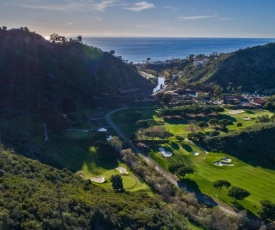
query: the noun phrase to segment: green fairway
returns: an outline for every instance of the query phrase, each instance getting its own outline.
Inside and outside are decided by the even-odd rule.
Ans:
[[[113,189],[109,180],[111,175],[118,174],[120,173],[115,169],[120,166],[126,168],[129,173],[129,175],[122,176],[123,180],[124,187],[127,191],[136,192],[147,192],[151,193],[150,188],[130,171],[129,170],[126,165],[121,162],[116,155],[110,158],[103,158],[99,156],[95,147],[91,144],[90,140],[93,132],[85,132],[69,131],[58,137],[53,138],[46,142],[43,142],[43,146],[47,154],[52,156],[53,159],[58,159],[58,161],[62,162],[63,166],[69,169],[78,174],[82,175],[83,178],[88,179],[98,176],[104,176],[107,181],[103,184],[97,184],[106,189]]]
[[[275,171],[266,169],[259,167],[254,167],[241,161],[234,157],[221,153],[206,153],[195,146],[188,143],[183,142],[175,147],[175,143],[167,143],[166,145],[162,145],[167,151],[171,151],[174,155],[172,157],[166,158],[162,156],[159,150],[154,149],[149,152],[150,157],[152,158],[167,170],[171,163],[182,162],[187,164],[193,167],[196,173],[192,174],[186,175],[183,181],[187,187],[195,192],[201,192],[211,196],[216,199],[233,207],[233,199],[227,196],[227,192],[226,189],[222,189],[220,197],[218,199],[218,190],[213,187],[212,184],[215,180],[227,180],[234,186],[240,187],[245,189],[251,193],[249,197],[242,201],[238,201],[239,204],[256,215],[259,208],[259,202],[266,199],[275,202],[274,192],[275,194]],[[226,157],[229,157],[232,161],[233,166],[225,166],[219,167],[212,163]],[[199,152],[200,156],[194,156],[193,151]]]
[[[237,201],[241,206],[257,215],[261,200],[269,200],[275,203],[275,171],[247,164],[234,157],[224,153],[206,153],[196,146],[188,142],[180,140],[179,137],[184,138],[191,132],[188,120],[180,119],[170,119],[165,122],[165,128],[174,135],[163,141],[158,144],[158,140],[153,140],[151,146],[148,152],[149,156],[155,160],[161,166],[167,170],[170,164],[178,162],[183,162],[194,168],[195,174],[186,175],[183,182],[190,188],[195,191],[199,191],[213,197],[218,201],[228,205],[233,206],[233,199],[227,196],[227,191],[224,187],[221,191],[220,198],[218,198],[218,190],[212,186],[213,181],[221,179],[229,181],[233,186],[242,187],[252,194],[242,201]],[[195,117],[195,121],[208,121],[212,118],[233,120],[234,124],[228,126],[228,130],[237,130],[254,125],[257,117],[265,114],[272,115],[270,112],[262,110],[244,110],[244,112],[237,114],[229,114],[230,110],[226,110],[218,116],[202,117]],[[125,123],[125,116],[128,111],[121,111],[113,115],[114,120],[123,132],[130,137],[137,129],[136,124],[129,125]],[[142,119],[149,119],[162,120],[153,109],[141,110],[142,114]],[[226,157],[230,157],[234,166],[216,166],[212,163]],[[167,151],[173,152],[173,156],[168,158],[163,157],[158,147],[163,147]],[[213,127],[209,127],[203,131],[212,131]],[[237,127],[237,122],[241,122],[243,127]],[[200,156],[194,156],[194,151],[199,152]]]

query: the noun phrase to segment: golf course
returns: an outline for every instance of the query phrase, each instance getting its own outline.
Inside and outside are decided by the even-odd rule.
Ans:
[[[193,168],[194,174],[189,174],[179,178],[189,191],[198,192],[211,196],[217,202],[222,205],[227,205],[240,210],[245,209],[256,215],[260,207],[260,201],[265,199],[275,202],[274,191],[275,193],[275,171],[264,167],[257,166],[257,161],[250,165],[250,159],[242,160],[223,152],[208,152],[191,142],[187,140],[187,135],[191,132],[188,120],[174,118],[165,120],[157,114],[160,111],[153,108],[142,108],[144,109],[122,110],[112,115],[112,119],[124,133],[130,138],[138,131],[138,127],[134,124],[130,125],[125,122],[128,113],[135,111],[143,113],[140,119],[151,119],[164,122],[164,128],[172,135],[163,139],[159,138],[142,137],[137,141],[146,143],[149,147],[145,150],[149,156],[165,169],[168,170],[170,165],[181,162]],[[271,117],[272,113],[262,110],[247,110],[239,111],[235,113],[230,110],[227,110],[214,117],[219,120],[224,119],[232,120],[233,124],[227,126],[227,132],[244,129],[244,128],[255,125],[257,116],[268,115]],[[213,182],[217,180],[225,180],[230,182],[232,186],[240,187],[248,191],[251,194],[246,198],[235,203],[233,198],[227,195],[228,192],[226,188],[222,188],[218,198],[218,189],[213,187]],[[230,166],[218,166],[213,163],[218,162],[222,159],[230,159]],[[195,117],[191,119],[198,121],[208,121],[213,117]],[[172,157],[164,157],[159,148],[172,153]],[[204,129],[205,132],[213,131],[213,127],[210,126]],[[239,122],[243,123],[241,127],[236,125]],[[199,130],[196,126],[195,129]]]

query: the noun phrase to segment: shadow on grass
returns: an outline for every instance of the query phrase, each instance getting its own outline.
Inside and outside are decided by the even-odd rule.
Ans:
[[[188,121],[187,120],[182,118],[180,119],[173,118],[171,119],[165,119],[165,122],[169,124],[179,125],[188,124]]]
[[[249,114],[256,114],[254,112],[250,110],[246,110],[246,113]]]
[[[236,212],[237,212],[241,211],[246,210],[248,218],[256,220],[260,220],[259,219],[255,214],[248,210],[240,204],[236,202],[230,202],[230,206],[233,207]]]
[[[68,140],[61,138],[57,138],[46,143],[45,147],[47,156],[50,160],[60,164],[60,168],[66,167],[73,172],[76,172],[82,169],[84,164],[90,172],[96,172],[98,167],[99,168],[107,169],[106,170],[115,168],[119,166],[118,158],[116,155],[109,157],[100,157],[95,149],[91,150],[94,147],[90,145],[90,140]],[[51,165],[51,162],[46,162]]]
[[[233,122],[236,122],[237,120],[237,119],[231,116],[224,114],[219,114],[219,115],[215,117],[219,120],[225,119],[229,120]]]
[[[213,207],[218,205],[213,199],[213,198],[205,194],[203,194],[199,188],[197,183],[196,182],[189,179],[183,179],[179,181],[178,180],[178,185],[181,189],[195,194],[195,196],[198,200],[200,202],[207,205],[208,206]]]

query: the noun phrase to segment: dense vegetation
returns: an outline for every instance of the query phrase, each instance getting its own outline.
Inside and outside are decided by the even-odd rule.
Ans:
[[[75,40],[67,41],[51,42],[46,40],[41,36],[23,29],[17,29],[15,30],[0,30],[0,97],[0,107],[7,110],[6,115],[16,115],[28,112],[30,113],[39,114],[41,119],[45,121],[45,114],[49,113],[48,118],[53,112],[67,113],[75,111],[83,106],[94,106],[96,102],[95,97],[104,96],[109,97],[113,106],[119,95],[119,89],[139,88],[141,91],[151,89],[152,85],[146,79],[139,75],[134,65],[125,63],[121,59],[116,57],[110,53],[104,52],[98,48],[85,45]]]
[[[275,148],[274,144],[275,132],[275,123],[266,123],[264,124],[257,124],[252,127],[247,128],[237,132],[232,132],[225,135],[218,136],[212,137],[207,137],[203,140],[206,147],[213,150],[226,152],[239,158],[246,161],[253,162],[258,165],[268,165],[270,166],[275,164],[275,155],[273,149]]]
[[[120,89],[139,88],[141,93],[151,92],[152,84],[143,77],[139,75],[134,65],[125,63],[112,52],[104,52],[100,49],[82,44],[81,39],[73,39],[67,40],[63,37],[54,34],[52,42],[46,40],[41,36],[25,28],[8,30],[0,28],[0,107],[1,111],[0,118],[0,135],[1,143],[8,148],[13,148],[16,153],[57,166],[62,165],[57,154],[46,154],[41,146],[42,134],[45,126],[50,135],[64,131],[74,123],[88,121],[96,106],[108,105],[109,108],[124,101],[119,93]],[[76,119],[78,111],[90,109],[82,118]]]
[[[274,92],[275,86],[275,43],[266,44],[266,45],[243,49],[230,53],[214,53],[210,55],[198,54],[200,55],[189,55],[188,59],[176,60],[168,64],[166,63],[161,64],[147,63],[144,67],[145,71],[149,72],[152,71],[156,72],[155,75],[160,74],[164,75],[166,78],[166,82],[172,83],[177,82],[179,86],[183,85],[187,87],[194,85],[198,88],[205,87],[208,85],[212,86],[217,85],[221,86],[225,90],[229,89],[236,92],[240,89],[247,91],[269,92],[270,93]],[[194,61],[201,61],[207,58],[207,63],[197,66],[194,65]]]
[[[35,161],[22,157],[1,149],[0,154],[0,229],[75,229],[79,228],[84,229],[128,229],[136,229],[140,228],[151,229],[186,229],[186,220],[184,216],[174,213],[171,209],[152,197],[149,197],[145,194],[131,194],[108,192],[95,186],[89,181],[84,180],[65,169],[61,171]]]

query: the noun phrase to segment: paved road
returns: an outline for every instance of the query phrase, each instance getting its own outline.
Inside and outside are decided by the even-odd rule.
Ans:
[[[155,170],[157,171],[164,177],[173,184],[177,186],[186,191],[188,191],[185,186],[180,185],[178,182],[177,178],[172,174],[168,172],[161,167],[153,160],[149,157],[132,143],[115,124],[110,118],[111,115],[117,112],[123,110],[131,108],[129,107],[124,107],[112,111],[107,114],[106,116],[106,120],[109,125],[115,130],[120,137],[125,142],[137,153],[148,163],[154,166]],[[222,210],[227,213],[234,216],[238,216],[238,213],[227,208],[223,207],[219,205],[211,198],[201,193],[195,193],[196,198],[200,201],[206,204],[213,206],[217,206]]]
[[[112,114],[117,112],[121,110],[127,109],[129,107],[122,107],[124,108],[117,109],[112,111],[107,114],[106,119],[107,123],[112,127],[123,140],[126,143],[137,153],[139,153],[142,158],[148,163],[154,166],[155,170],[159,172],[163,176],[168,179],[171,183],[177,186],[178,186],[177,180],[175,176],[172,174],[168,172],[158,165],[155,161],[150,158],[142,151],[133,144],[111,120],[110,117]]]

